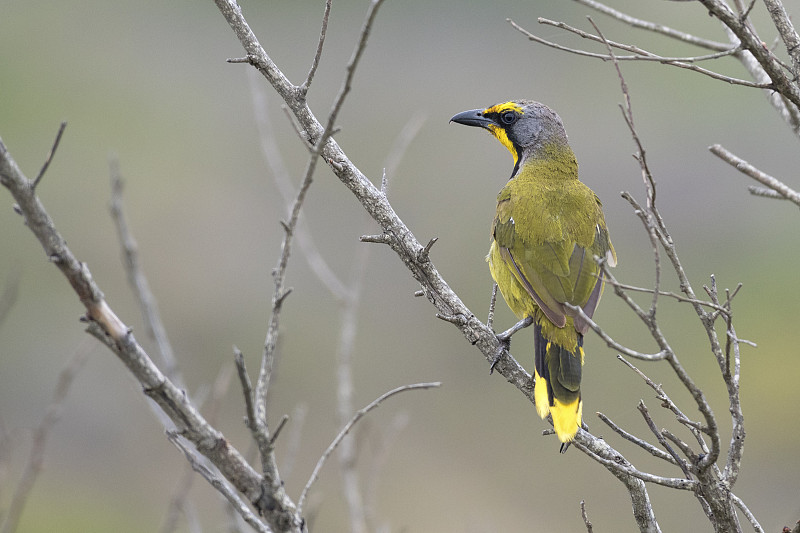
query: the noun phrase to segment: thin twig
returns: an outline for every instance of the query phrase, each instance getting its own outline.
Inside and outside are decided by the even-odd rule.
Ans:
[[[47,155],[43,165],[36,177],[33,181],[31,186],[33,190],[37,187],[49,166],[58,147],[65,129],[67,125],[67,121],[62,121],[60,125],[55,139]]]
[[[626,104],[623,115],[639,150],[638,157],[648,194],[647,213],[648,219],[644,219],[644,210],[637,208],[637,212],[647,227],[657,229],[656,234],[679,279],[681,290],[691,300],[697,300],[691,285],[678,257],[674,244],[658,211],[655,201],[655,182],[646,162],[644,149],[635,128],[628,90],[618,62],[614,59],[614,65],[617,71]],[[690,393],[707,423],[703,431],[711,437],[711,449],[700,460],[698,466],[700,476],[707,476],[707,470],[715,464],[720,452],[720,436],[715,416],[703,392],[680,363],[674,352],[667,344],[652,314],[652,318],[648,324],[654,337],[667,354],[666,359],[679,379]],[[712,319],[700,304],[692,304],[697,315],[707,332],[712,352],[718,360],[722,357],[721,350]],[[590,18],[590,22],[604,42],[610,56],[614,56],[612,48],[599,29]],[[726,509],[719,509],[725,518],[735,522],[735,517]],[[628,197],[633,206],[637,206],[632,198]],[[648,220],[652,217],[653,223]]]
[[[178,520],[181,514],[185,516],[190,532],[200,532],[199,519],[195,508],[188,499],[195,478],[191,464],[179,479],[171,496],[165,519],[159,533],[171,533],[178,528]],[[220,405],[226,394],[229,386],[232,373],[231,365],[223,365],[213,383],[209,400],[206,404],[209,422],[216,423]],[[195,457],[197,461],[206,462],[205,458]],[[196,398],[201,394],[195,394]]]
[[[673,38],[686,43],[713,50],[722,51],[730,48],[727,43],[718,42],[705,39],[659,24],[636,18],[614,9],[594,0],[576,0],[577,2],[592,8],[602,13],[634,27],[650,31]]]
[[[188,512],[188,495],[195,478],[195,473],[190,464],[180,476],[171,496],[169,504],[167,508],[166,515],[160,528],[158,533],[172,533],[178,529],[178,522],[181,514],[188,516],[192,513]]]
[[[299,513],[301,513],[310,489],[319,476],[321,470],[328,458],[335,450],[339,444],[357,422],[365,415],[378,406],[385,400],[395,395],[403,392],[412,390],[436,388],[440,386],[441,382],[430,382],[428,383],[419,383],[401,386],[391,390],[385,393],[363,408],[356,412],[347,424],[342,429],[323,453],[316,465],[300,496],[297,507]]]
[[[493,329],[494,318],[498,291],[498,284],[494,282],[491,295],[489,309],[486,324],[489,329]]]
[[[646,441],[635,436],[624,430],[602,413],[598,412],[597,414],[600,419],[604,422],[614,431],[626,440],[635,444],[652,455],[658,458],[678,466],[677,462],[674,457]]]
[[[580,503],[581,515],[587,530],[587,533],[593,533],[593,529],[592,524],[589,520],[585,505],[585,501],[581,499]]]
[[[229,503],[233,506],[241,517],[254,529],[261,533],[273,533],[250,509],[247,505],[231,487],[219,476],[213,472],[199,460],[194,451],[188,448],[183,439],[177,432],[170,431],[166,433],[169,441],[178,448],[182,452],[193,469],[211,484],[214,489],[227,499]]]
[[[307,76],[303,83],[298,88],[298,92],[302,98],[305,98],[319,64],[326,36],[327,29],[330,12],[331,10],[332,0],[326,0],[325,10],[323,16],[321,29],[316,52]]]
[[[786,48],[786,50],[791,59],[792,65],[790,68],[793,74],[793,80],[796,84],[800,79],[800,36],[796,30],[783,4],[780,0],[763,0],[769,14],[778,33]]]
[[[663,448],[672,456],[676,463],[683,472],[687,479],[691,479],[690,467],[686,461],[678,455],[676,451],[672,447],[666,440],[662,433],[658,430],[646,406],[641,399],[637,407],[644,419],[648,427],[655,436]]]
[[[603,457],[596,455],[582,443],[578,440],[572,440],[573,445],[582,450],[593,459],[607,467],[609,469],[624,475],[631,476],[646,482],[653,483],[675,489],[692,491],[696,489],[698,481],[681,478],[670,478],[656,475],[640,471],[622,457],[617,455],[616,460]]]
[[[755,533],[765,533],[763,528],[747,506],[745,504],[739,497],[732,493],[731,494],[731,498],[736,506],[739,508],[748,520],[754,529]]]
[[[705,300],[695,299],[691,299],[674,292],[661,290],[656,291],[652,288],[640,287],[619,282],[617,279],[605,279],[605,282],[615,287],[626,290],[651,294],[656,293],[659,295],[675,299],[677,302],[696,304],[704,306],[724,314],[728,314],[729,310],[724,307]]]
[[[771,189],[767,188],[751,185],[747,187],[748,192],[754,196],[758,196],[773,199],[786,200],[786,197],[779,193]]]
[[[246,425],[252,430],[255,426],[256,415],[253,403],[253,394],[251,381],[245,365],[244,356],[238,347],[234,346],[233,348],[237,370],[245,402],[246,411]]]
[[[282,491],[283,484],[279,474],[269,433],[269,429],[266,418],[266,401],[274,363],[279,327],[279,319],[285,294],[284,281],[291,249],[293,235],[304,200],[312,182],[315,168],[322,152],[328,141],[335,131],[335,123],[339,112],[350,89],[353,77],[360,58],[366,47],[367,37],[382,0],[373,0],[369,7],[357,46],[346,68],[345,80],[332,106],[328,120],[321,134],[315,140],[311,149],[303,180],[290,210],[289,220],[284,224],[285,232],[277,267],[273,271],[274,290],[272,304],[272,311],[265,340],[261,366],[255,388],[254,406],[256,417],[254,434],[261,455],[262,469],[266,484],[270,491]]]
[[[51,402],[46,409],[42,419],[34,431],[28,460],[25,466],[20,480],[5,511],[5,516],[0,529],[0,533],[12,533],[17,530],[21,516],[30,493],[43,466],[45,449],[53,426],[60,420],[68,393],[77,375],[87,359],[90,351],[90,345],[87,338],[81,343],[60,371]]]
[[[29,228],[43,247],[47,257],[62,273],[86,310],[85,318],[86,330],[118,357],[141,385],[143,391],[181,431],[183,436],[193,443],[220,471],[230,482],[273,522],[291,515],[292,506],[281,490],[274,493],[267,512],[266,501],[262,501],[263,487],[261,478],[219,431],[212,427],[196,408],[187,395],[162,373],[136,339],[131,330],[116,314],[108,304],[100,288],[94,281],[88,266],[74,255],[32,188],[31,184],[0,139],[0,183],[10,191],[24,216]]]
[[[713,154],[734,167],[741,172],[757,181],[782,197],[800,206],[800,193],[789,187],[781,181],[761,171],[746,161],[742,159],[720,145],[716,144],[709,147],[709,149]]]
[[[336,120],[346,97],[350,91],[356,69],[366,47],[367,42],[371,29],[379,8],[383,5],[383,0],[371,0],[367,12],[365,19],[360,32],[359,40],[349,61],[345,69],[346,75],[340,90],[335,99],[331,109],[325,130],[330,132],[335,126]],[[325,143],[317,143],[321,148]]]
[[[337,364],[337,410],[340,424],[345,426],[353,412],[353,394],[354,388],[353,369],[353,359],[355,340],[358,327],[358,315],[366,269],[372,247],[359,246],[353,256],[353,264],[350,269],[351,274],[344,297],[340,298],[341,310],[341,324],[336,356]],[[364,533],[368,532],[367,514],[369,509],[361,490],[356,467],[358,456],[356,441],[353,435],[346,435],[339,445],[338,459],[342,473],[343,490],[350,517],[350,528],[352,533]],[[395,173],[403,155],[424,121],[424,116],[416,113],[401,131],[386,158],[381,189],[384,197],[387,193],[387,167],[391,175]]]
[[[356,335],[358,330],[358,315],[365,272],[371,247],[361,245],[355,252],[349,285],[348,298],[341,302],[340,323],[340,333],[336,351],[337,369],[337,412],[340,425],[344,425],[352,415],[353,409],[354,380],[353,375],[353,359]],[[352,533],[364,533],[368,531],[362,493],[360,489],[356,465],[358,451],[353,435],[347,435],[341,442],[338,456],[341,469],[344,493],[350,519],[350,529]]]
[[[10,311],[16,302],[18,296],[21,277],[21,272],[19,268],[14,268],[7,278],[0,296],[0,327],[2,326]]]
[[[120,173],[119,160],[112,156],[109,160],[111,187],[111,195],[110,208],[113,221],[117,229],[118,238],[122,251],[124,268],[130,285],[138,301],[140,309],[147,332],[154,340],[162,359],[165,374],[180,387],[185,387],[178,363],[167,335],[156,301],[140,263],[137,244],[130,230],[124,210],[123,191],[123,180]]]
[[[380,441],[373,451],[371,461],[365,469],[367,474],[364,485],[365,503],[365,513],[369,524],[375,524],[373,512],[376,507],[375,503],[381,493],[378,489],[386,479],[385,468],[394,446],[401,442],[398,437],[408,425],[410,418],[408,414],[401,412],[394,416],[387,428],[382,432]]]
[[[403,159],[410,145],[416,138],[425,123],[427,119],[427,114],[421,111],[417,111],[408,120],[395,138],[391,147],[383,163],[383,173],[381,186],[381,190],[384,195],[388,195],[388,177],[394,178]]]
[[[712,60],[737,54],[739,50],[731,47],[717,53],[698,56],[678,57],[667,57],[658,55],[635,46],[608,40],[610,46],[635,54],[627,56],[614,56],[619,61],[646,61],[655,62],[696,72],[733,85],[764,89],[771,87],[769,83],[758,83],[729,76],[693,64],[702,61]],[[523,34],[530,40],[555,49],[581,56],[609,61],[615,59],[609,54],[602,54],[565,46],[536,36],[508,19],[512,26]],[[559,22],[539,17],[538,23],[553,26],[573,33],[583,38],[598,42],[602,42],[601,38],[569,25],[563,22]]]
[[[668,356],[669,352],[664,350],[654,353],[645,353],[634,350],[621,344],[616,341],[609,335],[596,323],[578,306],[573,306],[569,304],[563,304],[566,308],[573,312],[589,325],[589,326],[600,338],[604,340],[609,347],[626,355],[640,360],[649,361],[656,361],[664,359]]]
[[[695,437],[704,453],[708,453],[708,448],[700,432],[708,429],[703,427],[698,423],[689,419],[678,407],[665,392],[660,384],[653,382],[650,378],[634,365],[618,354],[617,359],[627,366],[643,379],[647,385],[653,389],[656,393],[656,397],[662,402],[662,406],[672,411],[678,421],[689,429]]]
[[[272,448],[266,416],[266,402],[273,369],[277,344],[282,305],[290,289],[286,289],[284,284],[286,271],[291,251],[292,240],[302,205],[313,181],[313,177],[322,147],[331,134],[331,128],[327,128],[319,139],[309,157],[302,182],[290,210],[289,220],[283,224],[284,236],[278,263],[272,273],[274,288],[272,300],[272,310],[265,339],[261,365],[254,393],[255,424],[254,433],[261,456],[262,470],[268,484],[276,490],[282,485]]]
[[[773,88],[797,107],[800,107],[800,86],[790,73],[786,71],[773,52],[764,45],[762,40],[753,30],[749,19],[742,19],[739,14],[730,9],[726,2],[719,0],[699,0],[702,5],[708,9],[710,13],[723,23],[738,39],[746,50],[751,53],[771,81]]]
[[[255,74],[248,77],[256,126],[259,134],[260,146],[264,162],[268,165],[274,182],[280,193],[285,205],[291,205],[296,193],[290,174],[284,162],[270,118],[266,95]],[[313,272],[316,276],[337,299],[341,300],[346,297],[347,289],[344,284],[332,270],[319,251],[305,218],[301,213],[294,231],[294,239]]]
[[[731,436],[728,453],[723,475],[731,487],[736,483],[740,469],[746,433],[744,427],[744,417],[741,406],[739,390],[740,384],[740,358],[739,343],[736,338],[736,333],[730,319],[727,324],[728,330],[729,348],[732,352],[733,358],[733,366],[723,378],[728,392],[732,426]]]

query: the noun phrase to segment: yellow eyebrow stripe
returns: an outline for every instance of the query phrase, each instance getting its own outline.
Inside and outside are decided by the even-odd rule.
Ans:
[[[516,103],[512,101],[511,101],[495,105],[484,110],[482,114],[497,113],[501,113],[505,111],[511,110],[516,112],[522,114],[523,112],[522,108]]]

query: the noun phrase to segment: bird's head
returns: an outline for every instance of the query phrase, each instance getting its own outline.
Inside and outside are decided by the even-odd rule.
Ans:
[[[560,117],[548,107],[538,102],[527,100],[515,100],[497,104],[485,109],[477,109],[461,112],[451,118],[451,122],[485,128],[495,136],[512,154],[516,169],[521,159],[535,155],[552,144],[567,145],[567,137]]]

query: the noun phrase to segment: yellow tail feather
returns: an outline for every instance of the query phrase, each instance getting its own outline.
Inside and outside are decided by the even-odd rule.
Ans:
[[[537,412],[541,418],[545,418],[548,414],[552,415],[553,422],[555,431],[560,441],[563,443],[572,441],[582,421],[582,400],[578,399],[568,404],[563,403],[557,399],[554,399],[554,405],[549,405],[546,380],[535,371],[535,383],[534,396]]]
[[[581,424],[582,416],[582,401],[578,399],[569,404],[563,404],[556,399],[550,408],[556,433],[559,439],[562,443],[569,442],[573,439],[577,431]]]
[[[535,378],[534,397],[537,412],[542,419],[546,418],[550,411],[547,389],[547,384],[545,379],[540,376],[537,371],[534,371]]]

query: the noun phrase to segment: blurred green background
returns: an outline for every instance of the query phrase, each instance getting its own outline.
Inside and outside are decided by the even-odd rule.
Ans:
[[[0,5],[0,136],[29,178],[37,174],[62,119],[70,124],[38,193],[74,253],[89,266],[112,306],[154,355],[124,273],[109,209],[109,154],[117,154],[126,183],[126,208],[145,268],[192,394],[213,382],[222,368],[232,366],[232,344],[241,347],[254,374],[262,351],[285,207],[261,152],[253,105],[253,82],[264,92],[284,162],[297,182],[307,156],[266,82],[224,59],[244,53],[213,2],[4,1]],[[617,23],[572,2],[387,1],[381,10],[340,120],[337,140],[352,160],[376,183],[399,132],[416,115],[426,119],[390,182],[390,201],[421,242],[439,236],[431,257],[447,281],[478,316],[485,316],[492,284],[484,261],[495,196],[512,169],[508,153],[486,134],[447,124],[453,113],[514,98],[538,99],[560,112],[581,166],[582,179],[600,195],[620,261],[616,274],[625,283],[648,285],[653,281],[652,252],[639,222],[618,192],[625,190],[644,200],[634,148],[617,105],[622,99],[613,65],[552,50],[529,42],[505,21],[511,18],[540,36],[576,47],[588,44],[535,20],[540,16],[591,29],[584,16],[591,14],[608,37],[670,56],[703,52]],[[628,497],[621,483],[575,449],[563,456],[528,402],[500,376],[489,376],[487,363],[424,299],[412,297],[417,286],[388,247],[358,243],[359,235],[379,231],[326,166],[319,168],[304,211],[323,257],[346,280],[357,248],[371,245],[354,353],[355,405],[359,408],[390,388],[411,382],[442,380],[442,389],[397,396],[361,421],[356,432],[362,452],[359,466],[377,525],[393,531],[581,531],[579,501],[583,499],[597,531],[635,531]],[[658,201],[696,291],[715,273],[720,288],[745,284],[734,305],[738,335],[759,345],[742,348],[742,395],[748,438],[737,492],[770,532],[799,519],[796,411],[798,286],[797,273],[799,216],[794,205],[749,196],[747,179],[706,151],[717,142],[792,185],[798,169],[798,145],[761,93],[658,64],[624,63],[638,129],[658,184]],[[51,398],[59,370],[75,350],[91,350],[47,447],[44,470],[28,501],[20,532],[157,531],[186,464],[150,411],[140,388],[114,356],[83,332],[80,303],[15,213],[9,193],[1,191],[0,284],[20,274],[19,299],[0,330],[0,509],[6,508],[30,448],[30,434]],[[335,381],[340,308],[297,252],[291,259],[287,281],[294,289],[284,308],[278,363],[269,406],[271,421],[305,408],[277,442],[280,460],[294,460],[285,488],[296,499],[321,453],[338,431]],[[636,405],[643,398],[659,424],[680,430],[645,385],[593,335],[589,335],[584,390],[586,422],[641,468],[672,477],[681,473],[619,441],[592,413],[600,410],[631,432],[648,435]],[[269,54],[295,84],[305,78],[316,44],[324,1],[244,2],[244,13]],[[689,307],[662,299],[661,324],[682,361],[706,391],[726,432],[730,426],[724,389],[700,325]],[[367,2],[334,1],[323,60],[308,99],[319,119],[325,119],[361,26]],[[617,9],[724,41],[719,25],[697,3],[613,1]],[[330,461],[313,491],[309,508],[314,531],[347,531],[338,462]],[[693,495],[651,487],[651,497],[663,531],[710,531]],[[644,351],[655,349],[644,328],[610,291],[595,318],[619,341]],[[220,408],[218,427],[243,451],[249,447],[240,392],[233,382]],[[190,495],[206,531],[222,531],[225,519],[220,498],[199,478]],[[639,364],[693,417],[697,410],[663,364]],[[532,333],[515,336],[514,355],[529,368],[532,364]],[[747,77],[737,62],[725,60],[711,66],[728,74]],[[759,3],[753,16],[769,43],[773,37]],[[497,328],[508,327],[514,319],[500,304]],[[300,430],[301,445],[289,451],[290,433]],[[664,289],[678,290],[673,274],[665,274]],[[797,17],[797,2],[786,3]]]

